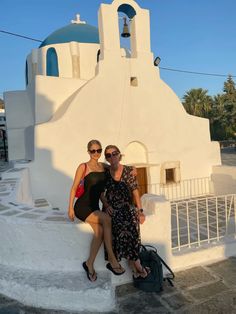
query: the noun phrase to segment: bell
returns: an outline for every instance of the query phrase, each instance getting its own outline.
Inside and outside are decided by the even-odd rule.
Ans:
[[[128,25],[126,21],[126,19],[124,16],[124,22],[123,31],[121,35],[122,37],[126,38],[130,37],[130,34]]]

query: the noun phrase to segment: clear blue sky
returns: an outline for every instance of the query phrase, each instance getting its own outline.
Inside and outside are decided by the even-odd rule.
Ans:
[[[236,75],[236,0],[138,0],[136,2],[143,8],[150,9],[151,21],[151,44],[154,55],[161,57],[161,67],[200,72]],[[0,23],[0,30],[12,32],[42,40],[54,31],[70,23],[77,13],[89,24],[97,26],[97,13],[100,3],[111,3],[112,0],[9,0],[0,0],[0,7],[1,16]],[[20,90],[25,88],[25,82],[24,78],[26,57],[33,48],[37,48],[39,43],[15,37],[0,33],[0,98],[5,90]],[[177,94],[181,98],[185,92],[192,88],[203,88],[208,90],[210,95],[215,95],[222,92],[223,82],[227,79],[223,77],[204,76],[161,70],[161,77]]]

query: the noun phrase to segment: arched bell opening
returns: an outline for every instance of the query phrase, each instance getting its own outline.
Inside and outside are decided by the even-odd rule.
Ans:
[[[136,12],[133,7],[127,4],[123,4],[118,7],[118,15],[119,29],[120,47],[122,50],[122,56],[125,57],[130,57],[131,55],[131,48],[132,50],[131,44],[131,40],[134,35],[132,31],[132,19],[136,16]]]

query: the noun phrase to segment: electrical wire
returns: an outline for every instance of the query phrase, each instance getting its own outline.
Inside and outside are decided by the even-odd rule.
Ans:
[[[38,42],[42,42],[42,40],[37,39],[30,37],[14,33],[2,30],[0,30],[0,32],[6,34],[22,38],[29,40]]]
[[[191,74],[198,75],[210,76],[217,77],[228,77],[229,75],[230,74],[222,74],[212,73],[202,72],[192,71],[177,69],[166,67],[161,67],[159,66],[160,69],[163,70],[175,72]],[[43,43],[42,42],[44,41],[30,37],[15,33],[6,31],[4,30],[0,30],[0,32],[5,34],[18,37],[29,40],[39,42]],[[236,76],[234,75],[230,75],[232,78],[236,78]]]
[[[229,75],[229,73],[228,75],[224,74],[208,73],[204,72],[200,72],[184,70],[169,68],[165,67],[161,67],[159,66],[160,69],[170,71],[185,73],[192,74],[209,76],[222,77],[228,77]],[[231,77],[236,77],[235,75],[230,75]]]

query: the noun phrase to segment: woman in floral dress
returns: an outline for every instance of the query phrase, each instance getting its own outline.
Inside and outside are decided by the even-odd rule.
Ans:
[[[108,145],[105,150],[105,158],[110,163],[110,167],[106,172],[106,191],[105,196],[102,197],[103,204],[106,212],[111,215],[112,219],[113,250],[117,260],[121,260],[121,258],[126,258],[129,262],[129,264],[135,276],[147,277],[149,270],[143,267],[142,266],[139,259],[139,251],[141,242],[140,237],[140,228],[139,224],[145,222],[145,216],[141,207],[141,203],[136,178],[132,173],[133,167],[131,167],[120,164],[121,154],[117,146],[113,145]],[[109,269],[109,262],[107,266]]]

